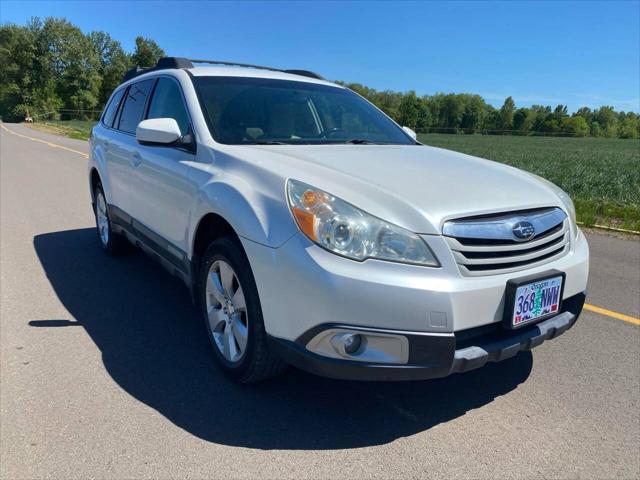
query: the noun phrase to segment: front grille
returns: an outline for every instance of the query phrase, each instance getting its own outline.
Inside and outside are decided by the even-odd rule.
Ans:
[[[460,243],[466,246],[483,245],[508,245],[519,244],[521,243],[514,240],[492,239],[466,238],[461,237],[457,237]],[[536,239],[540,239],[544,237],[549,236],[557,232],[563,228],[563,224],[561,223],[539,234],[534,237]]]
[[[443,233],[463,274],[469,276],[478,276],[514,272],[549,262],[566,254],[569,248],[570,239],[569,232],[569,221],[565,213],[557,207],[537,210],[460,219],[445,223]],[[514,235],[513,227],[521,222],[527,222],[535,228],[535,234],[525,242]]]

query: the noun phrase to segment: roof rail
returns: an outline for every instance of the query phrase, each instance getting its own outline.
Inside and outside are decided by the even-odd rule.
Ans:
[[[204,63],[216,65],[236,66],[250,68],[261,69],[266,70],[286,73],[308,77],[317,79],[324,80],[324,78],[318,74],[307,70],[293,69],[280,69],[271,67],[233,62],[213,60],[189,59],[192,63]]]
[[[128,70],[125,74],[122,81],[125,82],[140,75],[153,71],[167,69],[193,68],[193,64],[188,59],[180,57],[163,57],[158,60],[157,64],[153,67],[143,67],[137,66]]]
[[[124,75],[122,81],[123,82],[125,82],[149,70],[149,68],[144,68],[139,66],[135,66],[127,71]]]
[[[153,67],[143,67],[137,66],[132,68],[126,72],[123,78],[123,83],[142,74],[158,70],[169,69],[174,69],[193,68],[195,63],[205,63],[215,65],[237,66],[242,67],[260,69],[303,76],[316,79],[325,80],[322,76],[311,71],[294,69],[286,70],[263,66],[233,62],[213,60],[193,59],[189,59],[181,57],[163,57],[158,60],[157,64]]]
[[[273,71],[281,71],[280,69],[264,66],[249,64],[225,61],[210,60],[196,59],[190,59],[191,62],[196,63],[203,63],[215,65],[235,66],[258,69]]]
[[[288,69],[286,70],[282,70],[283,72],[291,74],[298,75],[321,80],[325,80],[322,76],[314,72],[306,70],[292,69]]]

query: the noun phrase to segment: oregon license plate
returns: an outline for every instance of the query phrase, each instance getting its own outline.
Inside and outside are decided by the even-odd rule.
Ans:
[[[511,316],[511,327],[516,328],[543,318],[549,317],[559,313],[562,299],[562,289],[564,277],[559,275],[517,285],[513,299],[513,308]]]

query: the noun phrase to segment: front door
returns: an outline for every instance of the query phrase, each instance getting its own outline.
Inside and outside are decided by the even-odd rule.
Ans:
[[[197,192],[197,187],[189,178],[189,163],[194,162],[195,153],[184,147],[164,146],[150,146],[138,144],[136,148],[138,155],[131,191],[132,216],[139,224],[135,226],[151,240],[181,260],[185,260],[187,229],[190,209]],[[191,129],[189,117],[179,84],[171,77],[160,77],[154,89],[146,118],[172,118],[176,120],[183,135],[190,134]]]

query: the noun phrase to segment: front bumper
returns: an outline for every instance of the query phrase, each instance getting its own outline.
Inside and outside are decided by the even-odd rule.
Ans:
[[[425,239],[440,261],[442,268],[433,268],[374,260],[356,262],[333,254],[312,243],[301,234],[297,234],[278,248],[272,248],[242,239],[258,288],[266,333],[270,336],[272,348],[292,364],[324,376],[347,379],[370,380],[400,380],[433,378],[477,368],[485,363],[499,361],[531,348],[566,331],[575,323],[583,306],[588,279],[589,253],[586,240],[581,233],[573,240],[569,254],[545,264],[513,273],[468,277],[461,275],[452,252],[442,237],[432,236]],[[556,270],[564,273],[563,310],[558,316],[535,325],[512,331],[502,327],[508,281],[543,274]],[[336,356],[324,339],[335,338],[330,329],[371,331],[366,340],[385,341],[395,336],[398,341],[384,349],[372,349],[371,355],[358,354],[357,360]]]
[[[582,234],[574,241],[570,252],[563,257],[543,265],[518,272],[480,277],[463,277],[444,237],[433,236],[426,239],[442,265],[441,269],[373,260],[358,262],[335,255],[312,243],[299,232],[279,248],[272,248],[242,239],[258,288],[266,332],[274,337],[294,341],[306,332],[320,325],[329,323],[418,332],[451,334],[485,325],[499,323],[503,317],[507,283],[511,280],[555,270],[565,273],[563,300],[587,290],[589,252],[586,240]]]
[[[442,377],[455,373],[466,372],[481,367],[489,362],[498,362],[515,356],[518,352],[532,349],[547,340],[557,337],[572,327],[581,313],[585,300],[585,293],[580,293],[564,300],[562,312],[554,317],[531,326],[515,331],[506,329],[497,324],[490,325],[457,333],[445,334],[385,330],[384,332],[405,336],[409,343],[409,360],[407,364],[397,365],[370,363],[325,357],[311,352],[307,348],[307,343],[322,331],[339,328],[366,332],[379,330],[347,325],[326,324],[318,326],[306,332],[294,341],[290,341],[270,336],[270,347],[284,360],[308,372],[331,378],[353,380],[382,381],[418,380]]]

